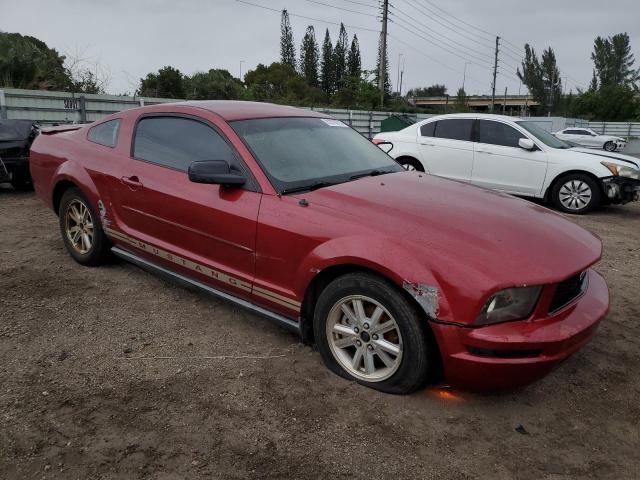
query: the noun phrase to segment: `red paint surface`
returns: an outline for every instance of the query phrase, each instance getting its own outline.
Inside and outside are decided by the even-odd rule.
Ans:
[[[99,199],[104,203],[111,228],[195,262],[200,263],[287,298],[303,302],[308,285],[320,271],[335,265],[355,265],[376,271],[401,287],[404,281],[437,287],[439,294],[438,321],[471,326],[485,302],[497,290],[520,285],[546,285],[539,306],[531,319],[480,328],[472,328],[431,323],[440,350],[447,379],[459,386],[475,388],[500,388],[529,382],[543,375],[590,339],[596,325],[608,310],[608,293],[603,279],[591,270],[589,289],[579,301],[548,319],[543,308],[556,283],[592,266],[602,256],[600,239],[550,210],[513,197],[412,171],[365,178],[307,193],[280,197],[226,121],[277,116],[324,116],[313,112],[286,107],[245,102],[202,102],[159,105],[126,111],[103,119],[122,118],[117,147],[113,149],[86,141],[88,127],[38,136],[32,147],[31,166],[36,193],[51,207],[55,188],[61,181],[71,181],[85,193],[97,213]],[[259,183],[261,193],[190,182],[186,174],[130,158],[132,130],[139,115],[151,112],[180,113],[200,117],[216,126],[230,140]],[[151,258],[156,262],[294,319],[301,313],[275,303],[170,263]],[[468,353],[468,345],[494,349],[542,349],[544,354],[533,359],[484,358]],[[142,187],[123,185],[122,177],[137,177]],[[300,206],[299,199],[305,198],[309,206]],[[148,252],[136,251],[140,256],[149,256]]]

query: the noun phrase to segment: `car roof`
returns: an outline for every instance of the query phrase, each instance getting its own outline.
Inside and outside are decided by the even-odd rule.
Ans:
[[[430,121],[433,120],[456,119],[485,119],[496,120],[511,121],[515,121],[524,120],[520,117],[517,117],[501,115],[492,114],[476,113],[460,113],[456,114],[446,114],[438,115],[431,117],[426,120]]]
[[[321,112],[289,106],[269,103],[244,101],[220,100],[207,100],[203,101],[189,101],[170,103],[165,103],[142,108],[149,111],[165,110],[169,107],[173,106],[180,107],[193,107],[210,111],[218,115],[226,121],[228,121],[263,118],[282,117],[307,117],[332,118]]]

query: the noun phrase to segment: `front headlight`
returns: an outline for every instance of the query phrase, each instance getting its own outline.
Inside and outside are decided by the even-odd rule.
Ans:
[[[513,320],[520,320],[529,317],[533,311],[538,300],[542,286],[530,286],[528,287],[510,288],[499,291],[490,298],[484,306],[476,319],[475,325],[486,325]]]
[[[611,171],[614,176],[617,176],[640,180],[640,170],[630,167],[607,162],[601,162],[601,164]]]

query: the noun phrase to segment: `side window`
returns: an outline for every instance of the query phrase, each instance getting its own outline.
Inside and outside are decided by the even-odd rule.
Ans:
[[[186,171],[192,162],[206,160],[225,160],[231,164],[237,164],[232,149],[216,131],[202,122],[186,118],[166,116],[168,117],[147,117],[140,120],[136,126],[133,150],[133,157],[171,168]]]
[[[512,127],[506,124],[498,122],[486,120],[481,120],[479,123],[479,143],[489,144],[512,147],[518,147],[518,140],[521,138],[526,138],[524,134],[521,133]]]
[[[421,126],[420,129],[421,136],[426,137],[433,137],[435,132],[436,124],[438,122],[433,122],[427,123]]]
[[[89,141],[112,148],[116,147],[120,121],[119,119],[115,119],[97,125],[89,129],[88,135],[87,137]]]
[[[437,127],[435,133],[435,138],[451,139],[455,140],[472,141],[472,128],[474,121],[473,119],[451,119],[447,120],[441,120],[437,122]]]

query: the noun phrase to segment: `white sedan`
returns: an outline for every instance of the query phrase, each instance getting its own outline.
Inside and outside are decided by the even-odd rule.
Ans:
[[[566,128],[554,133],[557,138],[590,148],[596,148],[603,149],[610,152],[622,150],[626,145],[626,140],[619,137],[608,135],[602,135],[589,128],[581,128],[574,127],[570,128]]]
[[[517,195],[539,198],[550,201],[561,211],[578,214],[587,212],[605,203],[622,204],[638,200],[640,193],[640,167],[636,158],[615,153],[599,153],[589,149],[575,148],[554,136],[534,123],[520,118],[483,114],[453,114],[432,117],[396,132],[386,132],[376,135],[372,141],[386,151],[408,170],[417,170]]]

